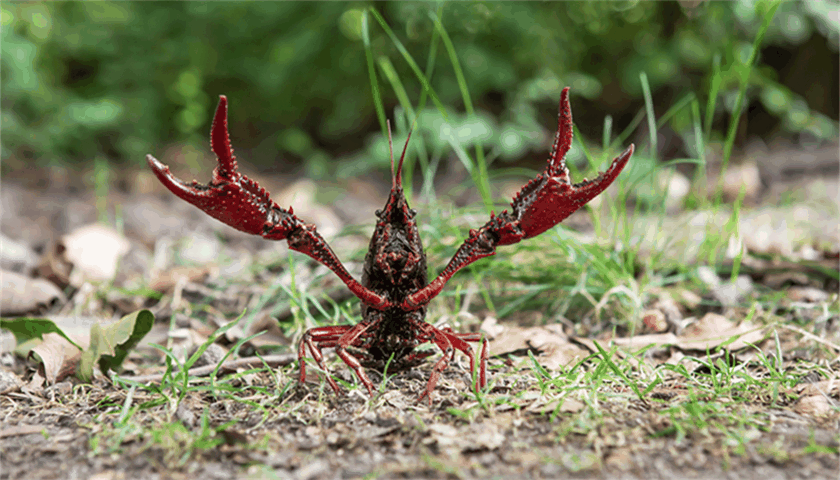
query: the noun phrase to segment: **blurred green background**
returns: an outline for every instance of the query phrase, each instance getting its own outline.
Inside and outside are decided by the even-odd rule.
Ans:
[[[600,140],[606,116],[621,130],[644,108],[639,73],[647,74],[658,116],[687,94],[694,94],[705,109],[712,76],[718,71],[723,79],[713,118],[713,138],[722,139],[737,95],[740,68],[746,61],[767,4],[750,0],[719,2],[688,0],[679,2],[643,2],[637,1],[537,3],[313,2],[2,2],[2,156],[4,167],[66,165],[95,161],[139,165],[149,152],[166,161],[163,149],[175,145],[207,151],[209,125],[219,93],[229,96],[231,137],[238,154],[255,167],[304,173],[315,178],[363,173],[368,169],[387,168],[387,156],[370,154],[383,140],[374,105],[363,37],[362,12],[371,7],[379,12],[424,72],[432,71],[430,83],[447,112],[450,125],[469,125],[470,135],[460,135],[464,148],[481,141],[490,161],[510,162],[530,155],[544,159],[556,121],[556,107],[561,88],[571,86],[574,118],[585,138]],[[783,3],[773,20],[749,80],[748,101],[737,138],[789,139],[792,143],[818,142],[838,136],[838,3],[814,0]],[[378,21],[367,15],[370,47],[388,117],[399,103],[386,75],[396,74],[416,108],[423,87]],[[659,158],[694,156],[691,109],[682,108],[659,131]],[[439,15],[460,61],[476,114],[468,118],[450,58],[435,31],[434,15]],[[420,118],[417,134],[435,144],[442,117],[429,100]]]

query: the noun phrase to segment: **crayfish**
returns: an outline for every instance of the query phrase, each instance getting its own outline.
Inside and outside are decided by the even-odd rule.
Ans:
[[[372,397],[375,389],[364,368],[399,370],[415,367],[434,352],[416,350],[420,344],[433,343],[444,353],[433,366],[427,386],[418,399],[432,401],[432,393],[443,371],[459,350],[467,356],[475,379],[476,360],[469,342],[482,344],[478,358],[477,389],[487,385],[488,340],[477,333],[457,333],[448,327],[438,328],[425,321],[427,305],[457,271],[481,258],[494,255],[497,246],[514,244],[542,233],[554,226],[606,189],[625,167],[634,150],[632,144],[614,160],[606,172],[589,181],[573,184],[564,160],[572,141],[572,120],[567,86],[560,96],[558,127],[545,171],[529,181],[513,199],[509,209],[497,215],[491,213],[489,221],[479,229],[471,229],[467,238],[434,281],[428,282],[426,260],[416,221],[416,211],[408,206],[401,183],[401,175],[408,139],[395,171],[393,150],[391,146],[392,187],[384,209],[376,211],[377,221],[365,259],[361,283],[352,277],[313,225],[305,223],[294,214],[292,207],[284,209],[272,200],[264,188],[238,171],[227,128],[227,98],[221,95],[211,128],[211,148],[219,160],[209,184],[185,183],[172,175],[167,166],[148,154],[147,162],[158,178],[172,193],[233,228],[271,240],[287,240],[289,248],[304,253],[332,270],[360,300],[362,320],[356,324],[312,328],[304,333],[298,347],[299,380],[302,384],[307,376],[305,358],[307,349],[322,370],[327,372],[322,349],[331,348],[353,371]],[[328,374],[325,379],[338,395],[340,388]]]

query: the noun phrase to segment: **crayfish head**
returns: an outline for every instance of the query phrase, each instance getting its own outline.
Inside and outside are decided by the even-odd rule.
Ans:
[[[415,219],[417,212],[409,207],[401,187],[397,185],[392,190],[384,209],[376,211],[377,221],[365,261],[362,285],[384,295],[393,301],[397,301],[412,291],[425,285],[427,281],[426,272],[426,260]]]

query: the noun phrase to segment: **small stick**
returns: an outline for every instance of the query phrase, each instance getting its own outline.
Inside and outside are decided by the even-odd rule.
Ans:
[[[224,374],[236,372],[239,368],[256,368],[264,366],[275,367],[285,366],[290,364],[297,360],[296,354],[292,353],[287,354],[271,355],[260,357],[246,357],[227,361],[219,367],[219,372]],[[163,379],[164,373],[126,377],[118,377],[122,379],[141,383],[152,382],[159,382]],[[191,368],[187,373],[191,376],[206,376],[211,374],[217,367],[217,365],[206,365],[204,366]]]

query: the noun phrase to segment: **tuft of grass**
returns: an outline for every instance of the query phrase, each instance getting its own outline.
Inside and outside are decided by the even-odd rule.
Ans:
[[[745,64],[735,67],[739,77],[739,89],[723,149],[721,170],[718,187],[715,196],[715,203],[721,202],[723,181],[732,151],[740,119],[743,112],[743,107],[746,96],[746,91],[753,68],[764,37],[769,27],[776,12],[782,3],[781,0],[775,0],[769,4],[769,7],[765,13],[761,26],[756,35],[749,58]]]

